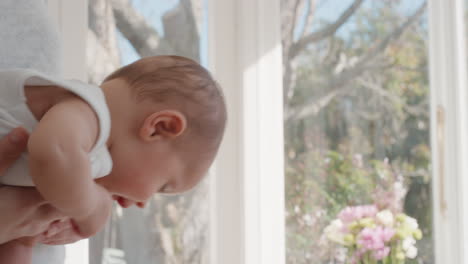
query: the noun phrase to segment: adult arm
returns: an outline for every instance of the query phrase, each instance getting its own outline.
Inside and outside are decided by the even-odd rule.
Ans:
[[[20,237],[37,235],[47,230],[49,226],[52,222],[62,220],[65,216],[43,200],[40,194],[33,188],[4,186],[0,186],[0,223],[0,244]],[[28,135],[24,129],[20,128],[16,128],[0,141],[0,177],[16,160],[25,150],[27,145]]]

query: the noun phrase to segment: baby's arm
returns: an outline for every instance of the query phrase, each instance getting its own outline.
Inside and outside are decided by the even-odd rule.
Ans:
[[[38,190],[46,200],[66,215],[72,218],[77,225],[79,233],[84,237],[90,236],[97,232],[105,223],[109,215],[112,202],[110,195],[105,189],[95,183],[91,175],[91,167],[88,154],[95,143],[98,133],[98,121],[94,112],[87,103],[77,98],[73,98],[60,103],[52,107],[42,118],[30,136],[28,144],[30,174]]]

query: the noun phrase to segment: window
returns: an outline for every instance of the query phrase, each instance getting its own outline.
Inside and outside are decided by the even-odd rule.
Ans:
[[[283,79],[285,107],[285,157],[286,163],[285,178],[287,219],[287,263],[328,263],[343,260],[343,248],[329,240],[324,231],[341,210],[349,206],[376,204],[379,210],[389,209],[395,214],[403,212],[417,220],[423,233],[423,239],[417,243],[418,255],[415,261],[422,263],[432,263],[434,258],[432,225],[430,121],[427,44],[428,33],[427,28],[426,1],[308,1],[282,0]]]

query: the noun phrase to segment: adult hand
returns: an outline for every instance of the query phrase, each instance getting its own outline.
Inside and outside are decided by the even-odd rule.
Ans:
[[[0,244],[18,238],[28,236],[35,236],[43,232],[48,229],[51,223],[58,220],[66,219],[64,216],[48,203],[44,201],[40,194],[33,188],[27,187],[22,187],[0,186],[0,223]],[[26,149],[28,136],[27,132],[21,128],[16,128],[8,135],[0,140],[0,177],[15,161]]]
[[[22,128],[16,128],[10,132],[7,136],[0,140],[0,175],[3,175],[8,168],[13,164],[26,149],[28,137],[28,133]]]

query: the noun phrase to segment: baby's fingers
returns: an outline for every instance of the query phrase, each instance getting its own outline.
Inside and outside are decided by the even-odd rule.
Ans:
[[[84,238],[80,236],[80,235],[76,233],[74,228],[72,226],[71,228],[64,230],[57,234],[51,237],[44,237],[41,241],[42,244],[53,245],[60,245],[73,243],[82,239]]]
[[[73,226],[70,220],[56,220],[49,226],[48,230],[45,231],[43,235],[47,238],[53,237],[55,235],[59,233],[68,229],[72,229],[73,227]]]

